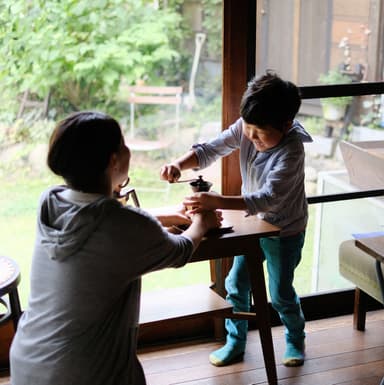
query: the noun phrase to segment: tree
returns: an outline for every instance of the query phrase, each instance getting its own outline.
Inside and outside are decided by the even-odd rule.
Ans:
[[[138,79],[145,78],[153,84],[161,82],[156,74],[164,72],[168,65],[179,57],[178,46],[182,37],[181,16],[170,8],[154,9],[152,1],[136,0],[64,0],[0,0],[0,56],[7,59],[0,65],[0,82],[7,87],[14,87],[19,93],[29,89],[42,98],[51,90],[54,103],[65,101],[71,105],[71,109],[93,108],[101,103],[106,104],[115,97],[122,79],[131,85]]]

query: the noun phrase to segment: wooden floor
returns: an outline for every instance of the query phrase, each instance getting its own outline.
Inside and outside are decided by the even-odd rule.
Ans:
[[[384,311],[368,312],[366,332],[359,332],[352,329],[352,316],[345,316],[316,321],[307,322],[306,350],[307,354],[305,365],[299,368],[287,368],[279,363],[284,350],[284,339],[282,327],[276,327],[272,329],[276,356],[279,385],[378,385],[384,375]],[[221,368],[216,368],[208,363],[208,353],[222,345],[215,342],[207,342],[185,345],[180,345],[154,350],[147,349],[140,353],[140,359],[143,365],[149,385],[168,385],[172,384],[195,385],[251,385],[256,384],[267,385],[265,372],[262,357],[258,331],[250,331],[244,362]],[[3,375],[0,379],[0,385],[9,382],[9,377]]]
[[[307,334],[306,343],[306,361],[303,367],[297,368],[287,368],[280,364],[285,345],[283,327],[276,327],[272,329],[276,357],[279,385],[378,385],[384,374],[384,311],[368,312],[366,332],[359,332],[352,329],[352,316],[345,316],[316,321],[307,322],[306,329]],[[142,363],[147,377],[148,385],[168,385],[172,384],[195,385],[247,385],[256,384],[267,385],[258,331],[250,331],[244,362],[221,368],[214,367],[208,363],[208,356],[211,351],[221,346],[221,344],[212,342],[186,346],[174,347],[140,354],[140,359]]]

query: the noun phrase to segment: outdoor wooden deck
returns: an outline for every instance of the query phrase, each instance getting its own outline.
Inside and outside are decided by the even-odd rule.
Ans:
[[[352,329],[352,316],[344,316],[315,321],[307,322],[307,359],[304,367],[294,368],[287,368],[279,364],[284,347],[283,327],[273,328],[276,359],[278,363],[277,371],[280,385],[378,385],[384,374],[384,311],[368,312],[366,332],[359,332]],[[249,341],[243,362],[226,367],[218,368],[211,366],[208,361],[208,354],[221,344],[214,342],[202,342],[191,344],[183,344],[151,349],[147,348],[139,354],[147,377],[148,385],[168,385],[172,384],[185,385],[251,385],[256,384],[267,385],[265,371],[263,365],[259,336],[257,331],[250,331],[249,336]],[[0,379],[0,384],[5,384],[9,382],[9,376],[3,375]]]

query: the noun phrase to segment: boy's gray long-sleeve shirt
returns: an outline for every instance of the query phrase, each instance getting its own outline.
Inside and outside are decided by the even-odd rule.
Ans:
[[[236,149],[240,149],[240,169],[242,180],[241,192],[246,204],[248,213],[252,216],[256,214],[268,222],[280,227],[282,236],[288,236],[304,230],[307,222],[308,214],[304,180],[304,160],[305,156],[303,142],[313,142],[311,138],[298,121],[294,121],[293,126],[278,145],[264,152],[258,152],[252,142],[243,134],[241,117],[227,129],[223,131],[215,138],[206,143],[196,144],[192,147],[196,154],[199,162],[199,167],[203,169],[221,157],[228,155]]]
[[[169,234],[157,220],[142,210],[130,207],[123,207],[115,200],[92,194],[86,194],[61,187],[57,187],[46,192],[42,197],[38,215],[37,234],[31,270],[31,289],[28,307],[22,316],[11,349],[11,385],[145,385],[145,378],[136,354],[136,343],[139,317],[141,277],[145,273],[167,267],[179,267],[187,262],[193,252],[193,243],[188,237]]]

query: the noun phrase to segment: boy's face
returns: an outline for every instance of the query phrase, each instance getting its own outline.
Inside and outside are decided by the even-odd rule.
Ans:
[[[263,152],[274,147],[279,144],[281,140],[286,133],[290,129],[291,124],[287,124],[283,131],[277,129],[270,125],[266,125],[261,127],[256,125],[249,124],[242,119],[242,126],[244,135],[253,143],[257,151]]]

